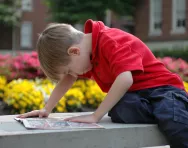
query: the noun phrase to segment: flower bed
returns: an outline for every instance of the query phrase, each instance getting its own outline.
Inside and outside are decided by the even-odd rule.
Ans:
[[[180,75],[180,76],[184,81],[188,82],[188,63],[185,61],[181,59],[177,59],[169,57],[166,57],[162,58],[158,58],[169,70]]]
[[[35,79],[36,77],[40,78],[44,78],[45,77],[43,72],[40,69],[39,60],[38,62],[38,57],[37,53],[33,51],[34,52],[28,53],[20,54],[16,56],[6,55],[0,55],[0,74],[6,76],[7,80],[9,81],[20,78],[25,79]],[[181,59],[177,59],[169,57],[166,57],[162,58],[158,58],[169,70],[178,74],[179,74],[184,81],[188,82],[188,63],[185,61]]]
[[[49,97],[51,92],[56,85],[49,80],[44,78],[44,74],[40,69],[37,53],[35,52],[30,53],[20,54],[14,57],[10,55],[0,55],[0,74],[4,76],[0,76],[0,99],[7,103],[11,108],[11,113],[13,114],[18,113],[22,113],[30,111],[35,109],[39,109],[43,108],[45,103]],[[72,87],[58,103],[56,107],[54,108],[53,112],[70,112],[81,111],[85,108],[96,109],[101,102],[106,94],[102,92],[98,86],[95,81],[89,80],[81,79],[76,81]],[[181,59],[176,59],[169,57],[159,58],[169,70],[176,73],[180,75],[185,82],[184,83],[186,89],[188,92],[188,63],[187,63]]]
[[[32,110],[39,109],[43,108],[45,103],[49,97],[51,92],[55,86],[56,85],[49,80],[47,79],[41,79],[31,80],[23,79],[13,80],[10,82],[6,84],[6,78],[4,77],[0,77],[0,85],[1,99],[5,102],[10,106],[11,106],[11,113],[13,114],[17,114],[27,112]],[[93,108],[93,109],[98,107],[98,106],[102,101],[106,94],[102,92],[98,86],[94,81],[90,80],[79,80],[74,83],[74,84],[72,88],[63,96],[54,109],[53,112],[75,112],[82,111],[84,107]]]
[[[41,71],[40,66],[38,59],[38,56],[36,52],[32,52],[30,53],[20,54],[16,56],[6,55],[0,55],[0,74],[6,76],[7,80],[9,81],[20,78],[33,79],[37,77],[44,77],[44,73]]]
[[[39,109],[43,108],[45,103],[49,97],[49,96],[55,85],[54,83],[47,79],[40,79],[32,80],[22,79],[14,80],[8,83],[6,83],[6,78],[1,76],[0,79],[0,95],[1,99],[5,102],[10,106],[11,106],[11,113],[13,114],[17,114],[27,112],[32,110]],[[82,79],[84,80],[79,80],[75,82],[71,89],[63,96],[54,109],[53,112],[70,112],[83,111],[84,107],[96,109],[102,101],[106,94],[102,92],[94,80],[86,80]],[[188,83],[184,82],[185,87],[188,93]]]

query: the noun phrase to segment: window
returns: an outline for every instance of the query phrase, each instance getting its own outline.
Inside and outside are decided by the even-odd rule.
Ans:
[[[32,48],[32,23],[30,22],[23,22],[21,26],[21,47],[24,48]]]
[[[172,33],[185,33],[186,23],[186,0],[173,0],[172,7]]]
[[[22,9],[23,11],[27,11],[31,12],[33,8],[33,3],[32,2],[34,1],[30,0],[22,0]]]
[[[150,0],[150,29],[149,34],[152,35],[159,35],[161,34],[162,26],[162,0]]]

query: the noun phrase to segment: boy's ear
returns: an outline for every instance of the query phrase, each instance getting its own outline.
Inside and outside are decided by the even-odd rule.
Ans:
[[[70,56],[73,55],[73,56],[78,55],[80,55],[80,49],[77,47],[70,47],[67,51]]]

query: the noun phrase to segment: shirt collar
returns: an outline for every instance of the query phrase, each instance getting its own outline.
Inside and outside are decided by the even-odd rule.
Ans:
[[[99,35],[99,33],[103,28],[104,30],[105,26],[103,22],[99,21],[94,21],[90,19],[86,21],[84,28],[84,33],[92,33],[92,58],[91,62],[93,62],[94,59],[96,54],[97,43]]]

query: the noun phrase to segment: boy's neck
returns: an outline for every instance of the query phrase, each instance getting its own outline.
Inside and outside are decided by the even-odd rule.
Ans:
[[[88,52],[91,56],[92,50],[92,33],[88,33],[90,34],[85,34],[80,44],[79,45],[79,46],[84,52]]]

